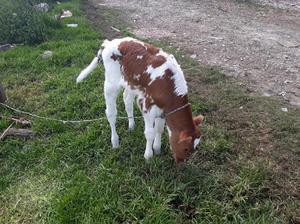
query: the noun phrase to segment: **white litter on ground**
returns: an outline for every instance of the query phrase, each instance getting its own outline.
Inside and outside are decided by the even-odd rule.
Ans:
[[[73,28],[78,27],[78,24],[66,24],[68,28],[69,27],[75,27]]]
[[[60,18],[65,18],[72,17],[72,12],[69,10],[63,10],[60,16]]]

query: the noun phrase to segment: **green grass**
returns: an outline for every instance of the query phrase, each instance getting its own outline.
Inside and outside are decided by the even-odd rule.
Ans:
[[[163,137],[162,156],[155,156],[150,162],[145,162],[143,155],[145,143],[143,132],[143,122],[138,119],[136,129],[131,132],[127,131],[127,123],[123,120],[117,121],[121,140],[121,147],[114,151],[110,145],[110,131],[107,121],[87,124],[68,124],[39,120],[32,120],[32,128],[36,134],[33,139],[27,140],[10,137],[0,143],[0,223],[210,223],[283,223],[299,221],[299,202],[296,197],[295,189],[300,185],[297,172],[299,164],[299,110],[289,106],[289,113],[282,113],[280,109],[282,105],[278,101],[257,97],[251,97],[216,69],[199,67],[194,61],[182,56],[182,52],[177,52],[162,42],[154,42],[176,56],[184,68],[198,67],[187,72],[194,114],[202,113],[206,115],[206,121],[202,128],[203,143],[187,164],[178,166],[174,163],[167,141],[167,135]],[[79,72],[90,62],[102,41],[101,35],[92,30],[84,16],[80,0],[73,0],[55,7],[54,13],[63,8],[73,10],[74,17],[66,19],[63,23],[74,22],[79,24],[79,28],[68,28],[64,26],[50,30],[51,40],[33,47],[21,46],[0,54],[1,83],[5,86],[10,105],[41,115],[63,119],[79,119],[100,117],[104,116],[105,106],[103,96],[103,68],[98,69],[80,85],[76,85],[75,80]],[[52,58],[44,60],[40,57],[45,50],[51,50],[54,54]],[[2,119],[0,123],[1,132],[11,123]],[[13,112],[0,107],[0,113],[9,116]],[[120,98],[119,109],[120,115],[125,115],[123,105]]]

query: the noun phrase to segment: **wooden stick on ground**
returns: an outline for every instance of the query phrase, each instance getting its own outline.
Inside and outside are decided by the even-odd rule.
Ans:
[[[28,138],[32,137],[34,133],[33,132],[32,130],[26,129],[22,129],[12,128],[12,125],[16,122],[12,122],[6,130],[2,133],[0,137],[0,141],[5,139],[8,136],[12,136],[19,137]]]
[[[111,29],[115,30],[116,32],[120,32],[122,31],[118,29],[112,26],[111,25]]]
[[[2,133],[0,137],[0,141],[4,139],[7,135],[7,133],[14,123],[13,121],[6,130]]]
[[[19,137],[28,138],[32,137],[34,133],[33,132],[32,130],[28,129],[24,129],[10,128],[7,133],[6,136],[14,136]]]
[[[19,117],[21,118],[17,117],[13,117],[15,116],[9,117],[5,117],[7,116],[0,115],[0,118],[16,122],[16,124],[21,125],[23,127],[28,127],[32,124],[31,123],[30,121],[25,119],[26,118]]]

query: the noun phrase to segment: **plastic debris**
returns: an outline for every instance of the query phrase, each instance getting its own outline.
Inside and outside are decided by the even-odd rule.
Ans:
[[[63,10],[60,15],[60,18],[65,18],[72,17],[72,12],[69,10]]]
[[[47,59],[53,56],[53,52],[51,51],[45,51],[42,56],[43,59]]]
[[[288,112],[288,109],[286,108],[281,108],[281,111],[286,112]]]
[[[72,28],[78,27],[78,24],[66,24],[68,28],[69,27],[74,27]]]

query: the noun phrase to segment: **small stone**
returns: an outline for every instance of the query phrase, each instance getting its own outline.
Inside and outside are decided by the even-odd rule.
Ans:
[[[190,57],[193,59],[194,59],[198,56],[196,54],[192,54]]]
[[[271,90],[267,90],[267,91],[263,93],[263,96],[269,97],[274,95],[274,92]]]
[[[289,80],[285,80],[284,83],[285,84],[293,83],[293,81]]]
[[[243,109],[243,106],[240,106],[239,109]]]
[[[42,56],[43,59],[47,59],[53,56],[53,52],[51,51],[45,51]]]
[[[291,48],[296,48],[300,46],[300,43],[294,40],[288,40],[282,39],[276,42],[278,43],[278,44],[284,47]]]
[[[247,71],[245,71],[244,74],[245,77],[247,77],[251,75],[251,72]]]
[[[286,95],[286,91],[283,91],[277,94],[280,96],[284,96],[283,97]]]

